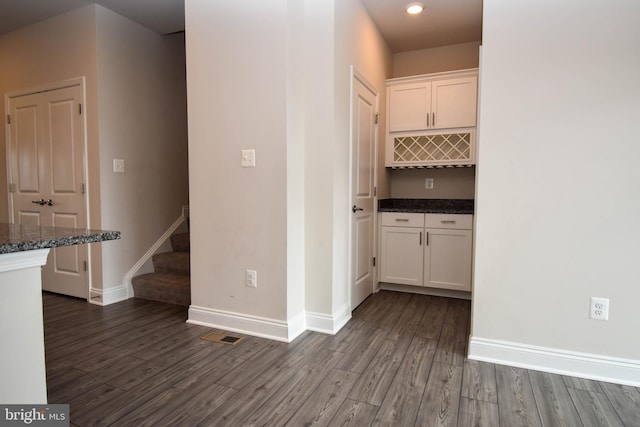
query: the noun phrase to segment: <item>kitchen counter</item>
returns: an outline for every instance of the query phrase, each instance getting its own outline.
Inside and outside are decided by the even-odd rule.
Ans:
[[[16,224],[0,223],[0,254],[5,254],[17,252],[66,246],[120,239],[121,233],[117,231],[92,230],[54,227],[29,226]]]
[[[116,231],[89,230],[55,227],[23,226],[14,224],[0,223],[0,340],[2,347],[0,354],[0,377],[2,381],[0,388],[0,402],[4,404],[47,404],[47,395],[43,319],[41,267],[46,264],[51,248],[120,239],[121,235]]]
[[[395,212],[418,213],[462,214],[474,214],[474,199],[382,199],[378,201],[378,212]]]

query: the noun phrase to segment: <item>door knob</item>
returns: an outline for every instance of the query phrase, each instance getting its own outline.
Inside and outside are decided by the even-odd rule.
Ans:
[[[31,203],[38,204],[41,206],[47,205],[49,206],[53,206],[54,203],[53,203],[52,199],[44,200],[45,199],[41,199],[39,200],[35,200]]]
[[[362,211],[365,209],[355,206],[357,205],[353,205],[352,210],[353,214],[354,213],[358,211]]]

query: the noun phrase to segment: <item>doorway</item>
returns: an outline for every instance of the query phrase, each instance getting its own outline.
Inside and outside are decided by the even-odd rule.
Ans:
[[[85,131],[83,104],[83,80],[74,81],[6,96],[9,114],[7,139],[10,221],[16,224],[59,227],[87,228],[87,214],[85,172]],[[51,249],[42,273],[42,281],[44,290],[87,299],[89,292],[89,252],[86,244]]]
[[[373,293],[375,277],[374,257],[376,244],[375,221],[376,184],[377,174],[376,166],[378,135],[377,119],[378,115],[378,91],[362,75],[352,68],[351,119],[351,208],[353,216],[351,222],[350,302],[352,311]]]

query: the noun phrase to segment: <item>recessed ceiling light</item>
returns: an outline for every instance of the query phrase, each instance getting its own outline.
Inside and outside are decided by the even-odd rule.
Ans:
[[[419,3],[415,2],[417,3],[412,3],[407,5],[405,9],[406,9],[407,13],[414,15],[422,12],[425,6],[421,3]]]

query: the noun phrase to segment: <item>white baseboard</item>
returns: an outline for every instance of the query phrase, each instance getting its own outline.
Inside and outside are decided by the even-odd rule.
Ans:
[[[433,288],[418,286],[395,284],[380,282],[378,290],[386,290],[420,294],[424,295],[437,296],[461,299],[471,300],[471,293],[469,292]]]
[[[469,359],[482,361],[565,375],[640,387],[640,361],[592,354],[568,351],[476,337],[471,337],[469,348]]]
[[[187,322],[215,328],[261,337],[284,342],[289,342],[293,339],[289,335],[289,327],[287,323],[288,322],[239,313],[236,313],[191,305],[188,311],[188,318]]]
[[[339,311],[335,316],[329,316],[316,313],[301,313],[293,318],[289,322],[243,314],[191,305],[188,312],[188,323],[196,324],[270,339],[285,342],[290,342],[305,331],[310,330],[324,333],[335,334],[350,318],[350,311],[347,306]]]
[[[90,295],[89,302],[93,304],[104,306],[126,300],[130,298],[130,295],[127,287],[123,285],[115,288],[109,288],[105,290],[93,288],[90,289]]]
[[[310,312],[306,312],[306,328],[309,330],[330,334],[335,334],[346,324],[351,317],[351,311],[349,305],[347,304],[332,315],[328,315],[320,313]]]

